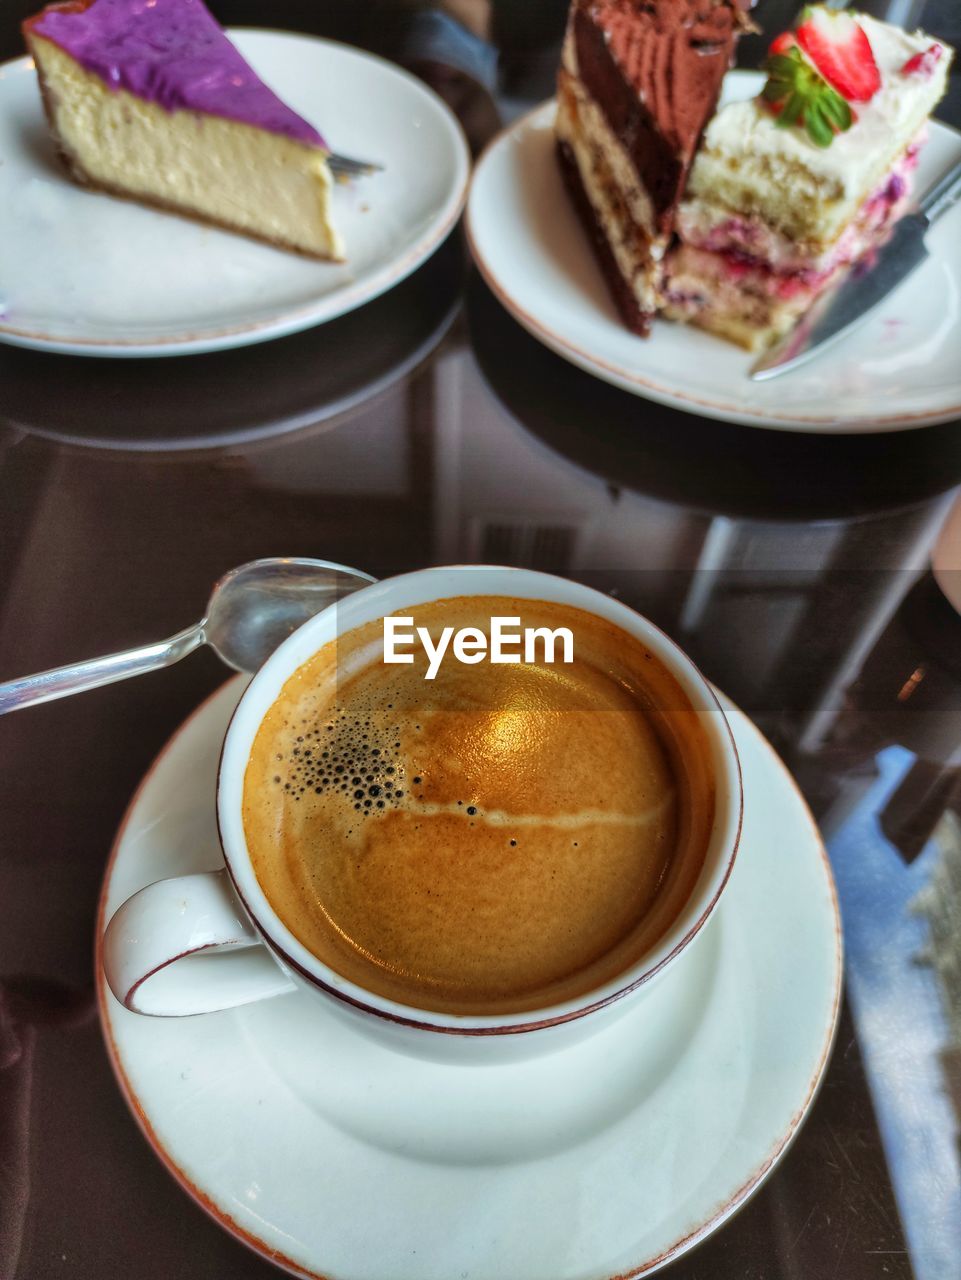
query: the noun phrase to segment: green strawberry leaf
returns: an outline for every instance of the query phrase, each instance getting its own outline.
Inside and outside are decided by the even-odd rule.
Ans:
[[[820,103],[816,101],[809,104],[804,114],[804,123],[810,138],[818,146],[824,148],[830,146],[834,138],[834,131],[824,117]]]
[[[787,127],[796,124],[803,114],[805,107],[805,99],[801,93],[793,92],[778,119],[778,124],[783,127]]]
[[[784,53],[770,54],[763,65],[769,76],[759,95],[776,113],[776,125],[781,128],[795,126],[803,127],[812,141],[819,147],[830,147],[835,135],[850,128],[855,117],[847,101],[829,85],[797,46]]]
[[[836,131],[844,131],[851,127],[853,120],[853,114],[850,106],[842,97],[833,90],[829,90],[819,101],[824,114],[829,123],[833,125]]]
[[[774,54],[769,56],[765,63],[765,69],[773,76],[789,82],[794,82],[800,57],[798,49],[792,49],[788,54]]]

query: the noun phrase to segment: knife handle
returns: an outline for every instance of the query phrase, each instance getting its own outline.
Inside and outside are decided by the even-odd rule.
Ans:
[[[933,222],[955,204],[961,194],[961,160],[922,197],[919,203],[919,209],[927,218],[929,224]]]

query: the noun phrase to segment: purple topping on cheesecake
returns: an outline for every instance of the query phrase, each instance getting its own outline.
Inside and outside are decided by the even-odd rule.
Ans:
[[[200,0],[94,0],[87,5],[82,2],[46,8],[27,25],[33,33],[51,40],[113,89],[122,88],[171,112],[182,109],[206,113],[268,130],[305,144],[327,148],[322,136],[265,85],[233,45]]]

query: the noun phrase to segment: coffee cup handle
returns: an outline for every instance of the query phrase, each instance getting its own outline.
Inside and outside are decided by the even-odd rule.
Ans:
[[[160,880],[136,892],[119,907],[107,925],[103,942],[103,963],[106,979],[117,1000],[133,1012],[158,1016],[182,1016],[231,1008],[294,990],[294,985],[278,965],[250,923],[223,870]]]

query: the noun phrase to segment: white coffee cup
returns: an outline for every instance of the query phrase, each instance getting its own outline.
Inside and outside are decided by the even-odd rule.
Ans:
[[[695,666],[661,630],[622,603],[573,581],[527,570],[484,566],[456,566],[415,572],[373,584],[328,607],[287,639],[254,677],[235,710],[222,748],[216,802],[225,866],[222,871],[183,876],[151,884],[127,900],[110,919],[104,938],[104,969],[111,991],[126,1008],[137,1013],[170,1016],[207,1013],[298,990],[352,1021],[358,1029],[398,1049],[437,1058],[464,1061],[502,1061],[543,1052],[590,1034],[611,1016],[625,1012],[682,955],[713,912],[732,869],[740,837],[743,800],[740,767],[730,727],[712,689]],[[258,727],[291,675],[329,641],[359,626],[426,603],[464,595],[507,596],[573,606],[608,620],[641,641],[679,681],[707,735],[715,778],[715,817],[701,873],[687,902],[666,933],[640,961],[613,980],[568,1002],[517,1014],[463,1016],[418,1009],[377,995],[346,979],[315,957],[287,928],[271,906],[252,868],[241,817],[245,772]]]

